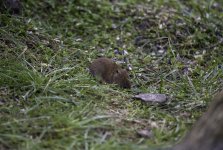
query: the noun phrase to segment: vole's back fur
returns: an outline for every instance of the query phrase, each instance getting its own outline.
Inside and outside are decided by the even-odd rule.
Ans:
[[[92,62],[89,68],[90,69],[90,73],[94,76],[100,78],[100,80],[101,80],[107,83],[114,83],[119,85],[120,87],[125,88],[131,88],[131,85],[129,79],[128,72],[124,69],[123,69],[118,65],[110,59],[108,58],[102,57],[97,59]]]

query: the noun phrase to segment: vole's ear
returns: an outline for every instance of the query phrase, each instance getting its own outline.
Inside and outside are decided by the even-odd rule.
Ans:
[[[120,74],[122,72],[120,71],[122,70],[118,69],[117,68],[116,73]]]

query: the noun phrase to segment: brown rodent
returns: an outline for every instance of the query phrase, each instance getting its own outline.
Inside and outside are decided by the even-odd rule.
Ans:
[[[90,72],[93,76],[98,78],[102,81],[106,82],[107,83],[114,83],[119,85],[120,87],[125,88],[131,88],[131,84],[129,80],[129,76],[127,71],[124,69],[123,69],[118,65],[110,59],[108,58],[103,57],[101,58],[96,59],[90,64],[89,68]]]
[[[1,5],[0,8],[1,9],[9,11],[10,14],[16,15],[20,15],[22,10],[22,2],[19,0],[2,0],[4,1],[0,2],[0,5]]]

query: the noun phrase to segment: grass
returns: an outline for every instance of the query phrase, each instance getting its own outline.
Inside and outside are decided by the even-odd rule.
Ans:
[[[105,0],[93,2],[89,0],[79,1],[60,1],[34,2],[30,0],[25,0],[23,4],[24,13],[20,16],[12,16],[6,13],[0,13],[0,149],[98,149],[153,149],[157,147],[167,147],[179,141],[206,109],[214,93],[222,88],[223,68],[222,41],[223,37],[222,8],[223,3],[219,1],[159,1],[131,0],[110,2]],[[131,90],[125,90],[113,85],[104,85],[99,83],[88,74],[87,68],[90,62],[101,55],[122,60],[125,56],[129,61],[124,66],[131,66],[132,70],[130,71],[131,81],[133,86]],[[164,93],[170,96],[170,101],[162,105],[150,105],[131,98],[136,93]],[[142,129],[148,129],[152,131],[154,137],[148,138],[138,137],[137,132]],[[114,54],[115,49],[129,51],[127,56]]]

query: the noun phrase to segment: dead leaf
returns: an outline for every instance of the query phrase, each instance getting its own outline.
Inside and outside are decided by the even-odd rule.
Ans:
[[[141,94],[135,95],[133,98],[139,99],[146,102],[152,102],[159,103],[163,103],[167,101],[167,95],[165,94],[157,94],[147,93],[143,93]]]
[[[137,131],[137,134],[141,137],[148,138],[152,138],[153,136],[153,134],[151,130],[146,129],[142,129],[142,130]]]

